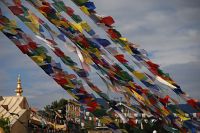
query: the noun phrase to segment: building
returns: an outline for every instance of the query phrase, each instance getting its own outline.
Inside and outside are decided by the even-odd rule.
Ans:
[[[18,76],[17,85],[15,92],[17,94],[14,96],[0,96],[0,117],[7,118],[9,119],[10,124],[10,129],[11,133],[28,133],[28,124],[30,117],[29,106],[27,100],[23,95],[22,97],[23,90],[21,85],[21,81],[20,76]]]
[[[77,101],[69,99],[66,105],[66,119],[68,123],[69,128],[70,126],[69,122],[70,123],[73,123],[73,125],[77,125],[77,124],[81,126],[82,129],[97,129],[97,130],[102,128],[103,129],[107,129],[104,124],[102,124],[98,118],[94,117],[94,115],[93,115],[89,112],[84,109]],[[100,100],[101,102],[101,99],[97,99]]]
[[[69,121],[74,121],[72,122],[80,124],[80,119],[81,113],[80,106],[81,106],[77,101],[69,99],[66,105],[66,119]]]

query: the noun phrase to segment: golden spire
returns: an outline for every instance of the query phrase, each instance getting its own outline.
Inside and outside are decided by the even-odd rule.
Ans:
[[[15,89],[16,95],[17,96],[22,96],[23,91],[21,86],[21,82],[20,75],[18,75],[17,84],[16,91]]]

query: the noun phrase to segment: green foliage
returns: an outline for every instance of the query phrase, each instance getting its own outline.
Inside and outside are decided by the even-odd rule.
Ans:
[[[57,110],[62,109],[64,108],[67,103],[67,100],[63,99],[58,100],[60,101],[54,101],[50,104],[52,105],[47,105],[44,107],[45,111]]]
[[[56,114],[55,115],[55,111],[60,110],[62,110],[62,112],[65,112],[65,107],[68,101],[64,99],[60,99],[59,101],[54,101],[49,105],[47,105],[44,107],[44,111],[40,110],[42,111],[39,112],[43,114],[41,115],[54,119]]]
[[[5,133],[9,133],[10,131],[9,123],[9,119],[8,118],[4,118],[0,117],[0,127],[3,128],[3,129]]]

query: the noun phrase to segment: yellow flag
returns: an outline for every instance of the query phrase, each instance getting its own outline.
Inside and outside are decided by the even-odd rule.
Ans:
[[[16,30],[15,29],[17,25],[16,21],[15,20],[9,21],[9,23],[4,27],[3,27],[2,31],[4,28],[8,30],[13,34],[17,34]]]
[[[191,119],[180,114],[177,114],[177,115],[181,120],[186,121]]]
[[[67,78],[68,83],[67,86],[71,87],[69,88],[74,88],[75,86],[76,85],[72,84],[71,80]]]
[[[17,25],[16,21],[15,20],[11,20],[9,24],[13,27],[16,27]]]
[[[78,30],[79,30],[82,34],[83,30],[80,24],[74,23],[72,23],[72,27]]]
[[[92,30],[91,29],[87,22],[83,21],[82,23],[81,21],[81,25],[84,30],[88,31]]]
[[[82,54],[84,59],[84,62],[87,64],[92,64],[93,61],[92,60],[90,56],[87,52],[86,50],[82,50]]]
[[[137,71],[133,71],[132,73],[140,80],[144,79],[145,78],[145,74]]]
[[[91,65],[92,64],[92,60],[88,57],[85,58],[85,63]]]
[[[44,59],[46,59],[46,55],[44,53],[42,54],[39,55]]]
[[[132,89],[130,90],[133,95],[139,100],[144,102],[146,100],[144,98],[135,91]]]
[[[29,11],[29,15],[26,17],[31,20],[32,24],[37,28],[39,29],[39,24],[40,26],[39,22],[39,18],[30,12]]]
[[[60,21],[60,25],[64,26],[65,28],[69,27],[69,24],[68,23],[64,21]]]
[[[135,88],[135,86],[131,81],[127,83],[129,84],[132,88]]]
[[[39,29],[40,28],[36,26],[38,25],[35,25],[30,22],[24,22],[33,32],[39,35],[40,35]]]
[[[128,93],[132,95],[132,93],[129,88],[124,86],[123,89]]]
[[[44,60],[43,56],[33,56],[31,57],[37,64],[41,64],[45,61]]]
[[[88,11],[87,7],[83,6],[80,7],[80,8],[86,15],[90,15],[89,11]]]
[[[133,90],[131,90],[135,97],[141,101],[143,101],[144,103],[145,99],[135,91]]]
[[[100,51],[96,48],[91,49],[91,51],[98,57],[102,56],[101,55]]]
[[[129,54],[132,54],[133,53],[129,46],[130,45],[125,45],[124,48]]]
[[[60,21],[59,21],[55,19],[51,19],[52,23],[57,26],[61,26],[61,25]]]
[[[128,41],[127,38],[121,37],[119,39],[126,42]]]
[[[30,14],[26,17],[31,20],[32,23],[40,25],[39,24],[38,20],[39,21],[38,17],[37,17],[31,13],[28,13]]]
[[[140,95],[135,91],[133,89],[129,90],[131,91],[131,95],[132,94],[138,99],[141,101],[145,102],[146,100]],[[131,82],[129,82],[129,85],[133,88],[135,88],[135,85]]]

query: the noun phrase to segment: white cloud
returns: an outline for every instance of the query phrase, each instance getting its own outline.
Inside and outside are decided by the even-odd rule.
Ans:
[[[197,55],[192,52],[198,47],[200,47],[200,37],[200,19],[198,13],[200,10],[199,6],[197,6],[200,2],[193,0],[197,4],[192,4],[186,0],[180,1],[181,0],[163,2],[156,0],[149,1],[129,0],[121,1],[123,0],[111,0],[108,2],[104,0],[102,1],[95,1],[98,11],[108,15],[112,15],[116,20],[116,24],[117,28],[124,35],[128,37],[131,41],[136,43],[148,51],[153,52],[154,56],[153,60],[162,65],[163,66],[169,66],[169,65],[193,62],[198,61]]]

